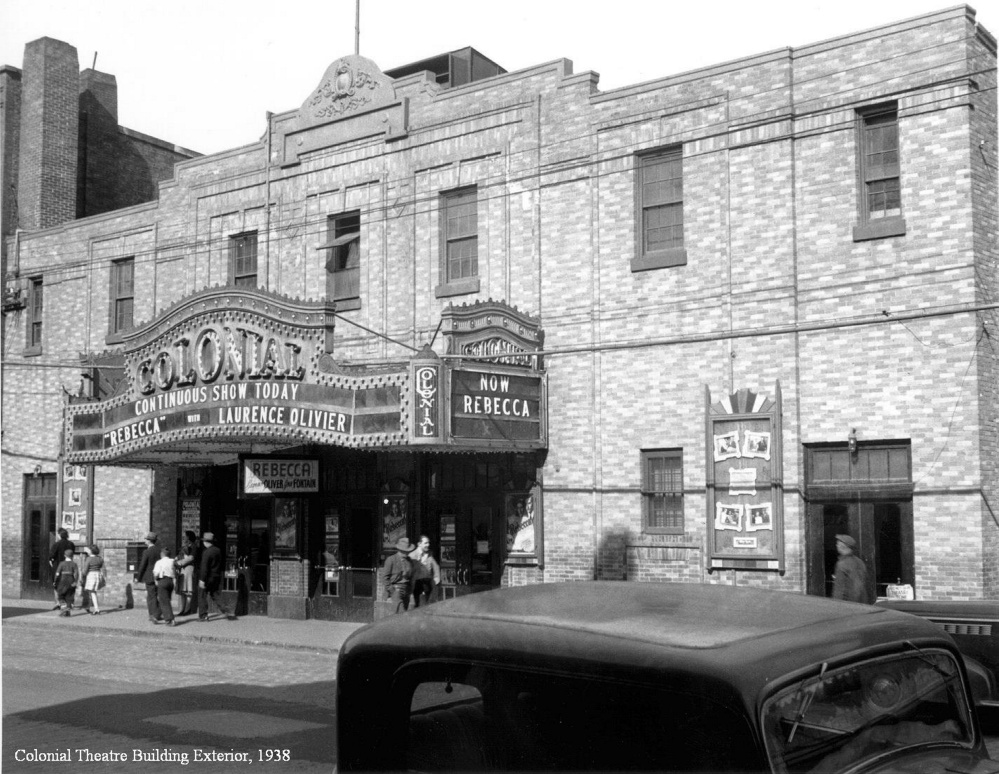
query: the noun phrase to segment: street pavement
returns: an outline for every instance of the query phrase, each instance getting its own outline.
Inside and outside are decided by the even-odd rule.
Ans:
[[[150,624],[144,609],[114,610],[97,617],[75,610],[69,619],[58,616],[48,603],[6,599],[3,609],[3,754],[0,765],[4,772],[180,772],[206,765],[213,772],[331,772],[335,763],[334,726],[335,663],[340,644],[359,624],[246,617],[231,622],[221,618],[205,623],[186,617],[173,627]],[[64,754],[69,761],[53,759]]]

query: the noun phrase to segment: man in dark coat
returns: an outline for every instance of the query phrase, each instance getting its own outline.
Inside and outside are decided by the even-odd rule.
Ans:
[[[214,535],[210,532],[204,532],[201,542],[203,547],[199,572],[199,600],[198,611],[199,621],[204,622],[208,621],[208,603],[210,599],[217,610],[229,620],[236,620],[236,616],[225,608],[221,601],[219,592],[223,575],[223,559],[221,551],[214,543]]]
[[[839,555],[834,572],[833,598],[848,601],[867,603],[871,603],[867,579],[867,569],[862,559],[855,555],[856,541],[851,535],[836,535],[836,547]]]
[[[155,532],[148,532],[144,538],[147,548],[142,554],[136,574],[137,580],[145,585],[147,598],[147,610],[150,622],[156,624],[162,617],[158,601],[156,581],[153,574],[154,565],[161,557],[161,548],[157,545],[158,537]]]
[[[385,562],[382,571],[385,587],[389,602],[395,613],[400,613],[408,610],[409,600],[413,570],[413,564],[409,554],[416,548],[408,542],[408,538],[404,536],[399,538],[396,544],[396,553],[388,557]]]
[[[69,549],[73,550],[75,555],[75,544],[69,540],[69,536],[68,531],[64,528],[60,528],[58,531],[59,540],[54,544],[50,553],[49,564],[54,571],[58,564],[64,560],[65,556],[65,550]],[[53,609],[59,609],[61,605],[61,600],[54,584],[55,605]]]

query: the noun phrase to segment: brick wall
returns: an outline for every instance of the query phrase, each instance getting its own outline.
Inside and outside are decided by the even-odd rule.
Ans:
[[[997,595],[997,361],[980,325],[996,316],[946,312],[946,307],[987,303],[996,284],[995,143],[980,150],[980,138],[995,136],[995,89],[986,65],[996,60],[986,33],[975,35],[971,11],[959,8],[800,49],[780,51],[601,94],[593,74],[572,75],[568,62],[557,62],[440,93],[412,78],[400,82],[397,96],[410,98],[410,134],[389,143],[372,137],[304,154],[293,168],[271,167],[268,211],[263,144],[181,163],[157,202],[90,218],[69,229],[29,234],[23,247],[25,271],[63,255],[68,267],[53,274],[55,320],[46,322],[46,353],[63,357],[107,347],[109,266],[114,258],[136,254],[136,319],[148,319],[190,293],[227,281],[228,237],[247,230],[258,230],[258,275],[270,290],[294,297],[322,298],[326,291],[323,242],[328,215],[361,209],[361,307],[342,314],[350,321],[416,347],[432,338],[445,306],[497,297],[542,320],[549,355],[549,448],[544,473],[545,554],[540,568],[508,568],[504,583],[614,579],[754,585],[804,592],[807,567],[802,444],[843,442],[854,427],[862,441],[899,440],[912,445],[917,593],[924,598]],[[783,394],[784,573],[707,572],[705,389],[717,400],[743,387],[771,395],[778,381]],[[898,102],[905,235],[854,243],[857,208],[856,110],[888,101]],[[682,143],[686,265],[633,272],[635,249],[635,154]],[[479,291],[441,298],[439,194],[476,184],[479,198]],[[684,534],[660,541],[642,533],[641,450],[683,449]],[[341,319],[336,334],[337,359],[405,358],[406,351]],[[172,473],[159,473],[133,495],[153,498],[154,523],[168,523]],[[282,596],[305,593],[301,565],[276,562],[271,591]],[[55,401],[27,412],[36,422],[59,409]],[[56,396],[58,373],[45,371],[45,385]],[[985,71],[974,89],[966,84],[971,68]]]

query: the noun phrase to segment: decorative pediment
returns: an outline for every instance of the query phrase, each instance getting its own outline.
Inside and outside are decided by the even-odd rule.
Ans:
[[[341,58],[330,64],[319,83],[300,108],[299,116],[301,129],[346,117],[350,115],[388,106],[396,101],[391,79],[384,75],[373,61],[359,56],[350,56]]]
[[[490,300],[458,307],[450,306],[442,312],[447,347],[446,354],[467,356],[485,362],[509,365],[525,366],[537,370],[543,369],[542,355],[538,354],[542,348],[544,335],[539,321],[503,302]]]

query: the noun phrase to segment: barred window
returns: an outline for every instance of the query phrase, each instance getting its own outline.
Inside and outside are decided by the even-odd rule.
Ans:
[[[675,533],[680,534],[684,532],[682,450],[666,450],[642,451],[642,462],[643,531],[650,533]]]

